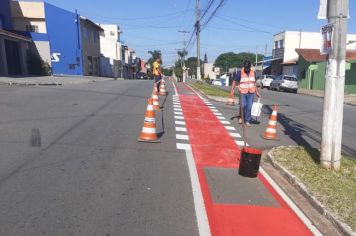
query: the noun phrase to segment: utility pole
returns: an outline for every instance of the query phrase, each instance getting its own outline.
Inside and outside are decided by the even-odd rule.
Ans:
[[[200,61],[200,0],[196,0],[196,23],[195,25],[196,29],[197,47],[197,80],[201,80],[201,76]]]
[[[328,57],[325,81],[324,107],[323,110],[322,136],[321,147],[321,157],[320,155],[321,164],[324,168],[336,170],[340,168],[342,137],[343,113],[345,74],[346,43],[347,31],[347,27],[349,4],[349,0],[328,0],[327,5],[327,14],[328,22],[333,25],[332,52]]]
[[[189,31],[183,30],[179,30],[178,32],[183,34],[183,50],[182,67],[182,75],[183,79],[182,77],[183,82],[186,82],[186,73],[185,60],[186,44],[186,34],[190,33]]]

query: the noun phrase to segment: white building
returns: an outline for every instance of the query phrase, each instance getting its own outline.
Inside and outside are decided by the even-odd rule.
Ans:
[[[100,27],[105,30],[100,34],[100,48],[102,57],[101,58],[101,72],[102,76],[113,77],[117,78],[118,77],[123,77],[123,70],[122,66],[124,61],[122,53],[122,45],[120,42],[120,36],[121,32],[118,25],[110,24],[100,24]]]
[[[216,79],[217,77],[220,73],[220,68],[216,67],[215,68],[213,63],[204,63],[203,67],[204,69],[204,78],[208,78],[212,80],[212,79]]]
[[[289,31],[284,31],[273,36],[273,49],[272,53],[273,57],[272,68],[272,74],[286,74],[290,75],[297,74],[297,68],[296,64],[298,60],[298,55],[295,50],[296,49],[304,48],[305,49],[320,49],[322,45],[322,38],[320,32],[311,32]],[[356,34],[348,34],[347,37],[347,50],[356,50]]]

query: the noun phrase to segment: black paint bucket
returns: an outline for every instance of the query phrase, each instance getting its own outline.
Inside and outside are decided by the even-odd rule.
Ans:
[[[239,168],[238,172],[241,176],[253,178],[257,177],[259,169],[262,151],[258,150],[259,149],[249,148],[246,147],[242,149],[241,155]]]

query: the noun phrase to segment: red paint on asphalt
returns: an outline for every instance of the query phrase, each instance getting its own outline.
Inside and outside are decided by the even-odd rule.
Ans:
[[[204,167],[234,168],[237,169],[241,151],[222,123],[216,117],[209,108],[197,95],[190,95],[184,94],[184,89],[189,93],[193,91],[188,87],[181,87],[179,96],[184,116],[195,163],[197,167],[198,174],[210,227],[212,235],[228,236],[231,235],[241,235],[245,236],[254,235],[312,235],[311,233],[303,223],[267,181],[263,176],[259,174],[258,178],[279,204],[279,207],[271,207],[248,205],[236,205],[220,204],[214,203],[209,188],[204,172]]]

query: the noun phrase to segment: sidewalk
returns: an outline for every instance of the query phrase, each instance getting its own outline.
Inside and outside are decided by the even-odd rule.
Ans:
[[[306,226],[289,204],[284,196],[276,189],[267,175],[260,172],[257,178],[248,178],[238,175],[239,162],[241,149],[234,137],[242,137],[237,132],[214,106],[207,101],[202,99],[183,83],[179,83],[177,88],[193,156],[197,170],[209,224],[212,235],[252,235],[312,235],[311,228],[316,229],[310,225]]]
[[[319,97],[323,98],[324,96],[324,91],[320,90],[313,90],[303,89],[299,88],[298,91],[299,94],[302,94],[312,96]],[[344,101],[345,104],[352,105],[356,106],[356,94],[345,94]]]
[[[112,78],[101,77],[87,76],[42,76],[40,77],[0,77],[0,85],[19,85],[26,86],[45,85],[49,86],[51,85],[55,86],[58,85],[81,84],[91,83],[96,82],[100,82],[114,80],[116,79]]]

